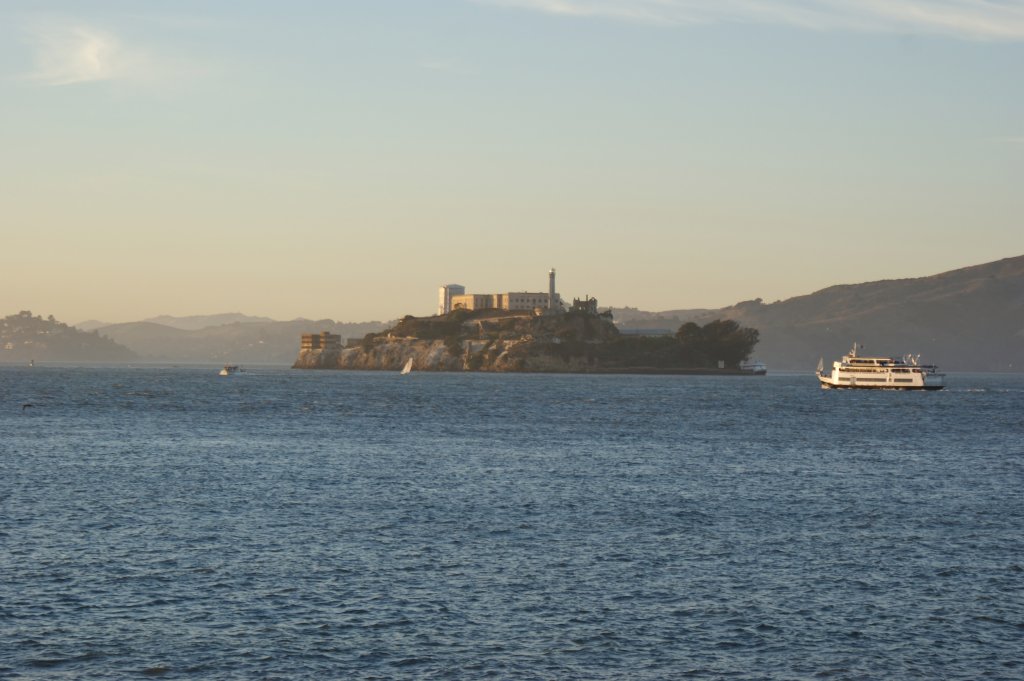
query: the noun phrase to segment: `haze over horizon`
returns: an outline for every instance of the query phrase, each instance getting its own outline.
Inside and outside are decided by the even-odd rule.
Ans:
[[[188,1],[160,7],[113,1],[92,3],[11,1],[0,8],[0,194],[3,200],[0,315],[24,309],[70,322],[97,318],[111,323],[233,311],[274,318],[391,319],[434,311],[437,285],[458,282],[472,291],[546,290],[546,271],[554,265],[563,297],[594,295],[602,305],[657,310],[727,306],[747,298],[784,299],[841,283],[924,276],[1024,254],[1024,89],[1024,2],[928,1],[708,3],[698,0],[470,0],[218,5]]]

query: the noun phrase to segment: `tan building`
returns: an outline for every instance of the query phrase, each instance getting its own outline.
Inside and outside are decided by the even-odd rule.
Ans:
[[[491,294],[469,294],[465,293],[464,287],[459,286],[463,291],[445,291],[455,285],[450,285],[441,289],[441,296],[448,294],[449,310],[459,309],[474,310],[492,309],[505,310],[532,310],[539,309],[555,310],[561,308],[561,299],[555,291],[555,272],[553,268],[549,273],[549,292],[510,292]]]
[[[549,293],[534,292],[510,292],[502,295],[502,304],[500,308],[510,310],[532,310],[538,308],[542,308],[546,309],[551,307]]]
[[[549,309],[549,294],[542,292],[508,292],[493,294],[471,294],[455,295],[451,297],[451,309],[481,310],[486,309],[515,310],[533,310],[537,308]]]
[[[479,310],[486,309],[499,309],[498,303],[494,294],[461,294],[451,296],[451,309]]]
[[[334,334],[325,331],[318,334],[303,334],[301,342],[301,350],[329,350],[339,351],[341,347],[341,339],[340,335]]]

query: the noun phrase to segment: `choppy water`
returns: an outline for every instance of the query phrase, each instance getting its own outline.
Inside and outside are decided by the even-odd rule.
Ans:
[[[934,393],[820,391],[812,376],[710,377],[397,374],[264,370],[223,378],[213,368],[5,368],[0,377],[0,677],[667,679],[874,679],[879,678],[1024,679],[1024,376],[950,375],[950,389]]]

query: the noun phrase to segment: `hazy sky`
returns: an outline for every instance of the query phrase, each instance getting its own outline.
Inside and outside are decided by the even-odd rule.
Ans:
[[[656,310],[724,305],[758,296],[770,302],[838,283],[925,275],[1024,253],[1024,0],[376,0],[324,2],[57,2],[8,0],[0,10],[0,316],[26,309],[70,322],[238,311],[284,319],[300,316],[355,321],[433,312],[440,283],[462,283],[471,291],[546,290],[547,270],[556,266],[563,297],[594,295],[603,304]]]

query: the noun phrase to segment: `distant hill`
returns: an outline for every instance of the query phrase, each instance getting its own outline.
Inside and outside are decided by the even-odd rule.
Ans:
[[[829,362],[847,351],[854,341],[864,343],[866,353],[901,355],[912,352],[951,371],[1024,371],[1024,255],[926,277],[833,286],[813,293],[766,305],[758,299],[715,310],[675,310],[653,313],[659,318],[702,323],[715,318],[730,318],[760,331],[760,342],[754,354],[772,369],[812,371],[820,356]]]
[[[290,321],[260,321],[236,322],[195,329],[184,329],[149,321],[118,324],[102,327],[98,331],[131,349],[144,359],[155,361],[204,363],[269,364],[291,365],[298,351],[301,334],[326,331],[340,335],[344,338],[361,338],[368,333],[382,331],[386,326],[383,322],[339,323],[329,319],[315,320],[298,319]],[[189,318],[170,318],[199,320],[203,317]],[[216,318],[222,315],[213,315],[204,319]]]
[[[612,308],[618,327],[675,330],[688,320],[703,324],[717,318],[730,318],[761,333],[754,357],[768,363],[770,370],[812,371],[819,358],[836,359],[856,341],[865,345],[865,352],[892,355],[915,353],[949,371],[1024,371],[1024,255],[926,277],[832,286],[813,293],[769,304],[758,299],[719,309],[687,309],[647,312],[633,308]],[[16,339],[1,342],[0,361],[28,361],[24,348],[35,343],[59,350],[68,361],[134,359],[130,351],[150,361],[291,364],[294,360],[302,333],[326,331],[351,339],[382,331],[387,325],[381,322],[339,323],[329,319],[280,322],[236,313],[187,317],[157,317],[141,322],[100,326],[88,335],[55,321],[47,322],[49,333],[21,330]],[[104,344],[104,335],[127,348]],[[72,353],[75,342],[86,343]],[[15,320],[22,327],[36,324]],[[90,342],[75,334],[92,337]],[[47,357],[40,352],[34,359]]]
[[[72,324],[78,330],[89,332],[110,324],[109,322],[92,319]]]
[[[232,323],[244,323],[253,322],[270,323],[276,321],[267,317],[250,316],[240,313],[222,313],[209,315],[195,315],[179,317],[168,315],[162,315],[142,320],[143,321],[183,330],[195,330]],[[84,331],[90,331],[104,327],[117,325],[104,321],[91,319],[76,323],[72,326]]]
[[[240,313],[223,313],[210,315],[197,315],[178,317],[166,315],[145,319],[143,321],[183,330],[196,330],[236,323],[275,323],[273,319],[266,317],[251,316]]]
[[[51,316],[44,320],[41,316],[33,316],[29,310],[0,319],[0,363],[19,363],[55,361],[60,362],[109,362],[130,361],[136,359],[136,355],[127,348],[94,332],[86,332],[58,321]]]
[[[630,307],[618,308],[606,308],[612,313],[616,324],[621,329],[629,329],[646,330],[655,329],[676,331],[684,322],[707,317],[709,313],[714,317],[715,310],[704,308],[688,310],[677,310],[665,312],[649,312]]]

